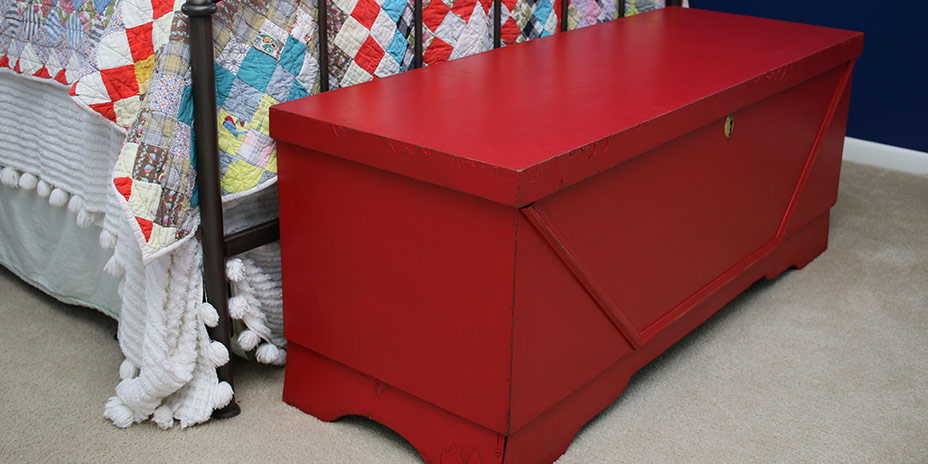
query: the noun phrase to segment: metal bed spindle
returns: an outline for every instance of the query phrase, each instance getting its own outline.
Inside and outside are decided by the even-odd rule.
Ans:
[[[223,230],[223,223],[219,169],[215,77],[212,32],[212,15],[216,12],[218,0],[187,0],[181,11],[189,17],[191,73],[195,115],[194,125],[197,175],[201,224],[198,233],[202,243],[204,283],[207,301],[215,307],[220,317],[217,326],[209,330],[211,338],[222,343],[227,347],[231,346],[232,327],[228,309],[228,283],[225,272],[225,260],[229,257],[278,240],[280,236],[280,227],[277,219],[225,236]],[[327,0],[320,0],[318,11],[318,27],[320,54],[320,92],[330,90],[329,74]],[[423,0],[414,0],[414,57],[411,68],[423,67]],[[493,49],[502,46],[501,33],[501,0],[493,0]],[[234,396],[229,404],[213,412],[213,418],[219,419],[233,417],[241,412]],[[217,369],[218,379],[234,386],[231,357],[229,362]],[[569,0],[561,0],[561,17],[558,30],[566,32]],[[625,17],[625,1],[618,0],[617,17]],[[682,0],[666,0],[666,6],[682,6]]]

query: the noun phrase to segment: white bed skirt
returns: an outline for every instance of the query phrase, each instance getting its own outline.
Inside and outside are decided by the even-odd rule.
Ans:
[[[66,303],[94,308],[117,320],[121,303],[117,293],[118,280],[103,271],[103,267],[113,254],[113,250],[100,247],[99,236],[102,229],[95,225],[85,228],[78,227],[76,220],[76,215],[65,208],[52,206],[43,198],[30,191],[0,185],[0,263],[27,282],[59,300]]]
[[[56,83],[37,82],[2,72],[0,80],[0,168],[10,168],[19,173],[31,173],[36,185],[41,178],[43,185],[26,189],[0,185],[0,263],[31,284],[63,302],[95,308],[118,320],[120,301],[116,291],[118,280],[102,270],[114,251],[100,246],[99,241],[109,177],[96,170],[97,166],[110,166],[125,136],[72,103],[66,88]],[[52,205],[49,198],[56,188],[60,190],[55,199],[62,200],[65,191],[81,197],[70,210],[64,205]],[[78,226],[77,213],[82,213],[83,228]]]
[[[209,339],[206,329],[218,316],[213,308],[203,302],[198,243],[192,240],[185,248],[145,266],[112,183],[112,166],[125,136],[100,119],[82,110],[70,100],[66,88],[55,83],[36,82],[0,71],[0,233],[0,263],[33,285],[63,301],[94,307],[120,320],[118,338],[126,360],[120,368],[121,381],[103,414],[121,428],[150,418],[166,429],[177,419],[183,427],[207,420],[213,409],[225,406],[233,394],[229,384],[217,381],[215,367],[227,363],[229,347]],[[234,340],[260,362],[279,364],[284,363],[279,245],[274,243],[229,259],[227,269],[233,295],[230,301],[230,315],[245,326]],[[277,217],[276,187],[248,197],[224,203],[226,233]]]

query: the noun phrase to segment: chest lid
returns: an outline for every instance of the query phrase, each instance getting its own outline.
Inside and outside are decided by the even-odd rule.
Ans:
[[[281,141],[305,147],[512,206],[524,206],[735,111],[828,70],[853,61],[862,51],[863,33],[685,8],[667,8],[512,46],[277,105],[271,108],[271,135]]]

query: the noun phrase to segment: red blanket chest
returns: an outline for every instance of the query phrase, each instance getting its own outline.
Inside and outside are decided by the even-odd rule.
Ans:
[[[525,43],[276,106],[271,111],[272,135],[279,139],[280,199],[286,333],[289,343],[284,400],[326,421],[354,413],[378,420],[407,438],[427,462],[549,462],[561,455],[578,429],[618,396],[632,374],[758,279],[774,277],[790,266],[802,267],[826,248],[829,210],[836,197],[852,67],[863,46],[860,33],[695,10],[671,8]]]

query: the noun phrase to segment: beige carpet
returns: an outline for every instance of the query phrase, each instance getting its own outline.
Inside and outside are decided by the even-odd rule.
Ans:
[[[617,401],[583,428],[559,463],[797,462],[928,463],[928,178],[845,163],[838,205],[833,210],[829,250],[802,271],[789,271],[774,281],[759,283],[639,373]],[[359,418],[326,424],[280,402],[283,370],[242,363],[236,367],[238,398],[244,412],[234,419],[165,432],[148,423],[121,431],[103,420],[102,409],[118,380],[119,350],[113,338],[117,324],[94,311],[57,303],[0,269],[0,462],[220,462],[389,463],[420,462],[414,450],[393,432]]]

